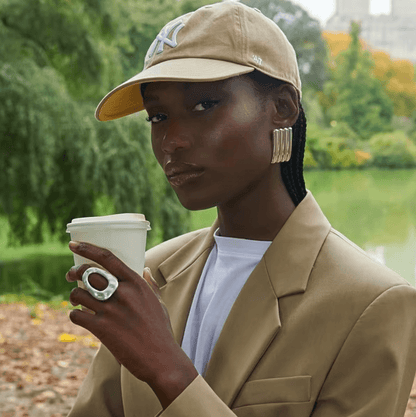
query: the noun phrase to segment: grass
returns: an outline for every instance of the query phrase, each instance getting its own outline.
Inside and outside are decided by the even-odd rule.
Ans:
[[[66,300],[61,296],[57,296],[50,300],[46,300],[23,294],[4,294],[0,296],[0,305],[15,304],[23,304],[31,308],[35,308],[39,304],[45,304],[51,308],[58,310],[63,309],[68,310],[79,309],[81,306],[73,306]]]
[[[46,243],[15,247],[7,247],[7,238],[9,227],[7,220],[3,217],[0,217],[0,262],[5,262],[23,259],[36,256],[49,255],[68,255],[69,251],[68,247],[66,243],[61,243],[56,240],[51,241],[51,240]]]

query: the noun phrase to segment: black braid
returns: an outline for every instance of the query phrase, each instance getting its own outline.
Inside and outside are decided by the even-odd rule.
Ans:
[[[303,174],[303,163],[306,139],[306,117],[301,103],[299,101],[299,115],[297,121],[292,127],[293,134],[292,147],[292,154],[291,159],[287,162],[280,163],[281,175],[286,188],[293,202],[296,206],[301,202],[306,195],[306,189]],[[246,75],[254,81],[258,91],[263,95],[263,98],[274,89],[285,83],[285,82],[271,77],[257,70],[252,71]]]
[[[284,183],[293,202],[296,206],[301,202],[306,195],[306,189],[303,174],[303,163],[306,140],[306,117],[301,103],[299,103],[299,115],[297,121],[292,127],[293,133],[292,150],[292,154],[291,158],[288,162],[284,162],[280,164],[282,178]]]

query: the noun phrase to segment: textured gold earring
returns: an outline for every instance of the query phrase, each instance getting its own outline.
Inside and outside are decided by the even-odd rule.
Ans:
[[[271,164],[275,163],[286,162],[290,160],[292,151],[292,129],[290,126],[289,128],[275,129],[273,132],[273,152]]]

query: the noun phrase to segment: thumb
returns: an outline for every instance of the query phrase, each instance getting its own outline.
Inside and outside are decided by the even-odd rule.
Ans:
[[[143,271],[143,277],[146,281],[155,294],[160,298],[159,286],[153,277],[150,268],[146,267],[145,267]]]
[[[146,281],[151,288],[152,288],[160,303],[169,322],[169,327],[172,334],[173,336],[173,330],[171,325],[169,313],[167,308],[162,298],[160,293],[159,286],[153,277],[150,268],[146,267],[145,267],[143,271],[143,276]]]

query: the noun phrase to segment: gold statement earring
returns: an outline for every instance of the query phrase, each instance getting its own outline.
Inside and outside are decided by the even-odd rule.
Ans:
[[[292,136],[293,136],[291,127],[288,128],[276,129],[273,132],[273,152],[271,164],[275,163],[286,162],[290,160],[292,151]]]

